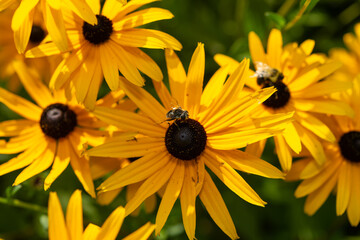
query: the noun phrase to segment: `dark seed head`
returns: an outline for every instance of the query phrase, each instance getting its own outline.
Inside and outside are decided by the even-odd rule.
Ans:
[[[180,119],[176,120],[171,124],[167,130],[165,138],[165,144],[167,149],[170,154],[179,159],[184,160],[190,160],[194,159],[200,155],[204,151],[206,144],[207,136],[204,127],[197,121],[189,118],[187,119]]]
[[[263,102],[263,105],[270,108],[277,109],[284,107],[288,102],[290,98],[290,92],[287,86],[282,81],[278,81],[274,83],[272,83],[268,82],[263,85],[263,88],[268,87],[274,86],[277,90],[275,93],[270,96],[267,100]]]
[[[82,27],[83,33],[84,38],[91,43],[97,45],[105,42],[109,40],[111,35],[113,32],[113,28],[112,21],[105,16],[101,15],[96,15],[98,22],[97,24],[93,25],[90,24],[86,22],[85,21]]]
[[[73,131],[73,130],[77,124],[77,118],[75,113],[66,105],[60,103],[56,103],[50,105],[43,110],[40,121],[40,126],[44,134],[55,139],[60,139],[58,138],[66,137],[69,133]]]
[[[343,157],[348,160],[355,163],[359,163],[360,161],[360,132],[356,131],[351,131],[342,135],[338,144],[339,144],[340,150]]]
[[[30,41],[35,44],[39,44],[45,37],[46,34],[42,27],[38,25],[33,25],[32,28],[30,36]]]

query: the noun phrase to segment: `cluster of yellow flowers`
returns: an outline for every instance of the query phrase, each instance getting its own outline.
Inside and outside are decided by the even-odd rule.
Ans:
[[[10,91],[0,88],[0,102],[24,118],[0,122],[0,136],[9,138],[0,140],[0,154],[19,154],[0,166],[0,175],[24,168],[14,181],[15,186],[52,167],[43,184],[46,191],[69,164],[86,192],[102,204],[108,204],[116,197],[123,187],[127,186],[127,204],[114,210],[101,228],[90,223],[83,232],[81,192],[77,189],[70,199],[65,222],[56,192],[49,193],[49,239],[116,239],[124,218],[135,211],[144,201],[149,212],[156,207],[155,193],[161,196],[155,224],[148,223],[125,239],[147,239],[153,232],[159,235],[178,197],[180,201],[184,228],[189,239],[195,239],[196,218],[195,203],[198,196],[214,222],[232,239],[238,238],[235,226],[224,201],[207,170],[209,170],[239,197],[252,204],[262,206],[266,204],[241,176],[238,171],[270,178],[302,181],[295,193],[296,198],[306,196],[305,213],[314,214],[332,192],[336,192],[336,213],[341,216],[347,209],[348,218],[352,226],[358,226],[360,218],[360,108],[357,104],[360,100],[360,24],[355,27],[356,36],[347,33],[343,38],[350,51],[335,49],[328,55],[312,53],[315,44],[313,40],[283,45],[281,32],[274,28],[269,35],[266,53],[258,36],[252,31],[249,35],[249,47],[254,70],[250,69],[250,60],[244,59],[240,62],[218,53],[214,58],[220,67],[204,87],[205,53],[203,44],[199,43],[192,56],[187,73],[175,52],[182,49],[182,45],[173,37],[161,31],[141,28],[144,24],[174,17],[168,10],[157,8],[140,8],[157,0],[107,0],[101,5],[100,0],[21,0],[1,0],[0,5],[0,47],[0,77],[10,79],[8,83]],[[138,48],[164,49],[169,85],[163,82],[162,70],[150,57]],[[274,137],[276,151],[281,166],[280,170],[260,158],[269,137]],[[141,73],[151,78],[159,101],[143,88],[144,79]],[[19,80],[35,103],[29,101],[12,93],[19,85]],[[110,91],[105,97],[98,99],[98,92],[104,78]],[[115,172],[95,190],[93,181],[111,172]],[[293,157],[301,158],[293,163]]]

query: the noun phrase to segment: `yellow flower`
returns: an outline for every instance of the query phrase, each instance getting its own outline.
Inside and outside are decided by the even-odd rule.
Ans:
[[[14,37],[16,48],[19,53],[24,53],[28,44],[33,26],[34,15],[37,7],[40,4],[44,19],[45,24],[52,39],[59,49],[66,51],[68,47],[63,16],[60,8],[65,5],[70,8],[79,16],[92,24],[96,24],[97,22],[96,18],[89,7],[84,0],[78,0],[74,1],[68,0],[41,0],[41,5],[40,0],[22,0],[19,6],[16,10],[12,18],[11,27],[14,33]],[[0,3],[0,9],[6,8],[13,3],[17,3],[20,1],[14,0],[5,0]]]
[[[360,50],[359,52],[360,46],[360,23],[355,25],[355,37],[353,33],[348,33],[344,35],[343,40],[345,44],[350,51],[340,48],[335,48],[330,50],[329,54],[331,58],[341,61],[343,65],[336,73],[333,78],[342,79],[348,81],[352,81],[360,72]]]
[[[173,50],[166,49],[165,53],[170,83],[171,94],[162,82],[153,81],[157,93],[163,105],[158,102],[151,94],[121,78],[120,85],[127,95],[139,108],[142,113],[136,113],[99,107],[95,107],[94,114],[100,119],[121,129],[140,133],[135,139],[127,140],[113,138],[106,144],[88,150],[90,156],[120,157],[125,158],[136,157],[140,158],[111,176],[99,187],[100,192],[111,191],[135,183],[144,181],[134,196],[125,207],[126,215],[130,214],[147,198],[161,189],[165,190],[157,213],[155,234],[159,234],[176,200],[180,198],[183,220],[186,233],[190,240],[195,238],[196,219],[195,204],[198,195],[215,223],[232,239],[238,238],[234,224],[220,193],[205,168],[206,166],[226,185],[240,197],[254,205],[262,206],[266,204],[234,169],[271,178],[282,178],[283,174],[276,168],[262,160],[238,150],[246,145],[271,136],[283,130],[285,126],[291,118],[293,114],[282,114],[259,119],[251,119],[248,114],[270,96],[276,90],[269,88],[247,95],[240,99],[238,97],[248,76],[249,60],[244,60],[226,81],[227,71],[222,70],[215,73],[203,91],[205,57],[203,44],[199,44],[192,57],[187,73]]]
[[[73,169],[75,174],[85,189],[91,196],[95,197],[95,193],[88,160],[81,155],[84,145],[88,144],[94,146],[103,142],[107,132],[96,130],[106,125],[98,120],[92,115],[82,106],[73,101],[66,100],[65,95],[63,91],[54,91],[52,95],[48,88],[42,84],[41,80],[33,76],[24,63],[19,61],[14,63],[14,67],[20,79],[28,93],[33,98],[37,105],[14,94],[4,89],[0,88],[0,101],[13,111],[26,119],[4,121],[0,123],[0,137],[11,137],[8,142],[0,144],[0,154],[10,154],[21,153],[17,156],[0,166],[0,176],[5,174],[26,167],[15,179],[14,185],[18,185],[26,180],[47,169],[52,165],[52,168],[45,180],[44,189],[47,190],[53,182],[65,169],[70,163]],[[106,105],[106,100],[101,102]]]
[[[158,8],[150,8],[137,11],[133,11],[146,4],[157,0],[133,0],[125,4],[115,0],[107,0],[104,5],[100,13],[100,0],[92,0],[91,5],[92,11],[97,14],[98,24],[92,25],[82,20],[77,16],[66,10],[65,21],[68,36],[70,43],[69,51],[72,53],[59,64],[50,82],[50,88],[58,89],[64,87],[66,88],[75,87],[77,100],[84,103],[86,107],[93,109],[100,85],[104,77],[111,90],[117,90],[119,86],[119,71],[131,82],[142,87],[144,80],[140,75],[139,70],[153,79],[161,81],[163,77],[160,69],[154,61],[137,47],[160,49],[167,48],[178,50],[182,48],[181,44],[175,39],[169,35],[160,31],[147,29],[137,28],[139,26],[152,22],[164,19],[171,19],[173,16],[169,11]],[[26,53],[26,57],[38,57],[59,54],[60,51],[53,42],[44,43]]]
[[[34,73],[40,74],[42,79],[50,79],[51,75],[55,69],[55,65],[59,64],[62,59],[62,56],[53,57],[49,58],[49,57],[38,59],[25,59],[24,55],[19,54],[16,49],[14,44],[14,40],[11,28],[11,17],[14,13],[14,9],[10,8],[0,13],[0,54],[0,80],[10,79],[8,82],[8,88],[11,90],[18,90],[20,83],[15,73],[12,63],[12,61],[17,60],[24,61],[30,68],[34,69]],[[30,36],[29,47],[35,47],[43,40],[46,35],[46,31],[41,14],[37,11],[34,15],[32,30]]]
[[[91,223],[83,231],[82,203],[81,191],[77,189],[72,195],[69,201],[66,214],[66,220],[65,220],[60,202],[56,193],[52,192],[50,193],[48,210],[49,228],[49,240],[79,240],[81,239],[86,240],[115,240],[123,222],[125,215],[125,211],[123,207],[119,207],[114,210],[101,227],[98,226]],[[147,240],[154,230],[155,226],[153,224],[147,223],[136,231],[124,238],[124,240]]]
[[[338,116],[328,119],[329,125],[336,137],[336,143],[323,143],[327,159],[326,163],[320,168],[311,157],[306,158],[295,162],[293,168],[289,173],[288,180],[304,179],[295,192],[295,197],[302,197],[307,196],[305,204],[305,212],[310,215],[314,214],[321,206],[332,192],[336,192],[336,211],[337,215],[342,215],[346,210],[351,226],[357,226],[360,221],[360,189],[359,187],[360,177],[360,110],[359,105],[360,95],[360,76],[354,80],[354,85],[353,89],[343,100],[349,103],[355,109],[355,117],[351,118],[342,116]]]
[[[252,90],[256,90],[273,85],[278,91],[262,104],[262,108],[258,109],[254,116],[266,116],[270,114],[277,113],[294,112],[294,121],[288,125],[283,133],[274,136],[276,151],[282,168],[284,172],[288,172],[291,168],[292,162],[292,149],[295,153],[299,153],[302,149],[302,145],[307,149],[321,166],[325,161],[325,155],[320,142],[319,138],[333,143],[336,139],[330,130],[314,113],[341,115],[352,116],[353,110],[345,103],[338,101],[330,100],[327,95],[347,89],[351,87],[351,83],[347,82],[343,82],[335,79],[323,80],[326,77],[331,74],[341,66],[340,62],[328,60],[324,56],[311,53],[315,44],[313,40],[306,40],[299,47],[297,43],[291,43],[283,47],[281,31],[273,29],[270,34],[267,46],[267,53],[265,53],[260,39],[254,32],[250,32],[249,37],[249,46],[252,59],[256,68],[256,72],[246,81],[246,85]],[[218,54],[214,58],[221,67],[229,66],[232,72],[238,61],[224,55]],[[263,151],[266,139],[247,148],[247,152],[260,156]]]

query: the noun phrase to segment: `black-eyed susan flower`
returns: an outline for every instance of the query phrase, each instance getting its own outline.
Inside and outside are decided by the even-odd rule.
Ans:
[[[253,113],[257,116],[264,116],[275,113],[294,112],[294,121],[287,125],[285,131],[278,135],[274,136],[276,151],[282,168],[284,172],[288,172],[291,168],[292,162],[292,149],[295,153],[299,153],[302,149],[302,145],[309,151],[316,160],[319,165],[325,163],[325,155],[319,139],[323,139],[331,142],[335,142],[335,137],[328,127],[320,119],[316,117],[314,113],[341,115],[346,115],[351,116],[353,113],[352,109],[345,103],[329,99],[328,96],[331,93],[342,91],[351,87],[351,83],[340,81],[335,79],[323,80],[342,65],[337,61],[328,60],[325,56],[311,53],[315,44],[313,40],[307,40],[298,46],[298,43],[291,43],[283,47],[282,35],[279,30],[273,29],[270,34],[267,46],[267,54],[265,52],[260,39],[254,32],[250,32],[249,37],[249,48],[256,71],[245,83],[251,90],[257,90],[266,87],[273,86],[278,90],[270,98],[263,102],[262,108],[258,108],[258,111]],[[223,55],[219,54],[215,56],[215,60],[223,67],[228,66],[233,71],[238,61]],[[262,153],[266,140],[251,145],[246,151],[259,155]]]
[[[93,109],[99,88],[104,76],[110,90],[117,90],[119,86],[118,70],[125,78],[134,84],[140,86],[144,85],[144,80],[140,74],[139,70],[153,79],[159,81],[163,78],[161,70],[157,65],[149,56],[139,49],[139,47],[157,49],[169,48],[179,50],[182,48],[181,44],[175,39],[166,33],[156,30],[137,28],[142,25],[159,20],[172,18],[173,16],[169,11],[158,8],[151,8],[135,11],[139,7],[157,0],[133,0],[124,4],[116,0],[107,0],[100,12],[100,1],[92,1],[91,9],[97,14],[98,23],[94,25],[89,24],[67,10],[64,10],[67,33],[70,43],[69,50],[71,54],[59,64],[50,82],[50,88],[58,89],[63,87],[67,88],[74,87],[76,91],[76,96],[78,101],[85,104],[88,108]],[[25,53],[27,57],[38,57],[59,54],[60,51],[53,42],[47,42]]]
[[[20,87],[20,83],[14,70],[12,62],[15,60],[23,61],[32,69],[35,74],[40,74],[43,80],[49,80],[55,68],[60,62],[63,58],[61,56],[49,57],[38,59],[25,59],[24,55],[18,53],[15,46],[14,41],[13,34],[11,28],[11,17],[14,13],[14,9],[10,8],[0,13],[0,79],[5,80],[10,79],[8,82],[8,88],[11,90],[16,90]],[[28,46],[30,48],[37,46],[45,37],[47,33],[40,11],[38,11],[34,14],[33,21],[33,25]]]
[[[103,143],[106,132],[97,130],[106,125],[98,120],[92,115],[82,106],[76,103],[76,100],[68,101],[65,96],[64,91],[54,91],[52,95],[48,88],[38,79],[32,75],[23,62],[14,62],[14,67],[20,79],[28,93],[33,98],[37,105],[14,94],[4,89],[0,88],[0,102],[26,119],[12,120],[4,121],[0,123],[0,137],[10,137],[10,140],[4,144],[0,144],[0,154],[10,154],[21,153],[7,162],[0,165],[0,176],[5,174],[26,167],[15,179],[14,185],[17,185],[45,170],[52,166],[50,173],[47,176],[44,183],[44,189],[47,190],[50,186],[65,169],[70,163],[75,174],[85,189],[91,196],[95,197],[95,193],[88,160],[81,155],[85,144],[93,146]]]
[[[338,116],[327,119],[330,128],[336,136],[336,143],[323,142],[327,159],[326,163],[320,168],[311,157],[306,158],[295,162],[294,167],[289,173],[288,180],[294,180],[301,179],[303,180],[294,193],[296,197],[302,197],[307,196],[304,209],[307,214],[312,215],[319,209],[329,196],[331,192],[335,192],[336,196],[336,215],[342,215],[346,210],[349,221],[352,226],[358,226],[360,219],[360,189],[359,187],[360,175],[360,110],[359,105],[360,95],[360,79],[358,76],[354,81],[354,86],[352,90],[343,95],[343,100],[349,103],[355,109],[355,117],[351,118],[342,116]]]
[[[94,113],[101,120],[125,130],[139,132],[136,138],[124,141],[114,138],[107,143],[89,150],[89,156],[106,156],[127,158],[141,157],[115,173],[99,186],[100,193],[110,191],[138,182],[143,182],[133,197],[125,207],[126,215],[130,214],[146,199],[161,189],[164,190],[156,218],[156,234],[159,234],[169,215],[176,200],[180,199],[184,228],[189,239],[194,239],[196,224],[195,202],[198,196],[217,225],[232,239],[238,238],[234,224],[223,200],[205,166],[209,168],[221,181],[240,197],[252,204],[264,207],[265,203],[259,196],[245,181],[236,170],[271,178],[283,178],[281,171],[264,161],[237,149],[280,132],[291,118],[292,114],[282,114],[259,119],[250,119],[249,114],[275,91],[274,88],[263,89],[247,95],[240,99],[238,97],[248,76],[249,60],[242,61],[231,76],[226,80],[228,71],[222,70],[216,72],[203,91],[203,83],[205,63],[204,44],[199,44],[192,57],[187,73],[173,50],[166,49],[166,60],[169,77],[171,94],[162,82],[152,81],[162,104],[143,89],[130,83],[126,79],[120,78],[120,85],[127,95],[140,108],[140,113],[136,113],[99,107],[95,108]]]
[[[63,211],[57,195],[54,191],[50,193],[48,209],[49,228],[48,232],[50,240],[76,240],[80,239],[87,240],[115,240],[119,232],[125,217],[125,209],[120,206],[113,211],[101,227],[91,223],[88,224],[84,231],[83,226],[83,215],[81,191],[77,189],[70,198],[67,207],[66,218],[64,218]],[[148,223],[123,239],[128,240],[146,240],[153,232],[155,227],[152,223]]]
[[[94,14],[84,0],[78,0],[74,1],[68,0],[41,0],[27,0],[23,1],[13,0],[2,0],[0,3],[0,10],[7,8],[13,4],[19,4],[12,18],[11,27],[13,31],[16,49],[20,53],[24,53],[31,37],[31,32],[34,32],[34,28],[33,21],[37,6],[41,6],[41,11],[43,15],[44,22],[52,39],[59,49],[66,51],[68,47],[68,42],[66,36],[65,26],[61,9],[62,6],[65,5],[73,10],[79,17],[92,24],[96,24],[97,20]]]
[[[360,72],[360,50],[359,52],[360,44],[360,22],[354,26],[355,31],[355,35],[351,33],[347,33],[343,36],[343,40],[346,46],[349,51],[342,48],[335,48],[330,50],[329,54],[331,58],[339,61],[344,65],[335,73],[334,78],[341,79],[345,81],[352,81]]]

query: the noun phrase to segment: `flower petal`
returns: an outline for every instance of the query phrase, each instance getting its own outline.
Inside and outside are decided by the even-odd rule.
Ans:
[[[209,175],[206,171],[203,187],[199,195],[201,200],[209,214],[216,224],[232,239],[237,239],[239,238],[236,232],[235,226],[224,201],[221,195],[216,186]]]
[[[284,139],[281,134],[274,136],[274,140],[276,149],[277,156],[278,156],[281,167],[286,174],[291,168],[292,164],[292,158],[290,150]]]
[[[290,122],[291,123],[287,124],[285,129],[282,135],[284,138],[286,142],[294,152],[298,154],[301,150],[302,148],[301,141],[299,135],[296,130],[296,129],[292,123]]]
[[[38,122],[42,113],[42,109],[36,105],[25,99],[14,94],[2,88],[0,88],[0,102],[4,103],[5,105],[13,111],[26,118],[30,120],[32,120]]]
[[[325,80],[312,85],[311,87],[306,88],[306,90],[296,91],[292,91],[291,94],[292,97],[309,99],[308,98],[320,97],[331,94],[332,93],[341,92],[346,90],[352,87],[352,82],[348,81],[342,81],[335,79],[331,79],[329,78]]]
[[[195,205],[196,199],[197,193],[196,195],[196,190],[194,184],[194,179],[191,178],[191,176],[187,170],[188,167],[189,169],[189,164],[185,164],[185,169],[184,180],[180,196],[181,209],[182,213],[183,224],[185,229],[185,231],[189,239],[195,239],[196,219]]]
[[[351,184],[351,195],[349,200],[349,204],[347,209],[347,213],[350,224],[355,227],[359,224],[360,218],[360,208],[358,202],[359,204],[360,198],[360,191],[357,184],[360,180],[359,174],[360,170],[359,166],[355,164],[351,166],[351,172],[352,170],[351,177],[352,175]]]
[[[281,31],[277,29],[272,29],[269,36],[267,47],[267,61],[270,66],[274,68],[279,69],[281,68],[280,63],[280,61],[282,53],[282,48],[283,42],[282,38]]]
[[[110,89],[113,91],[117,90],[119,87],[119,72],[117,62],[117,58],[112,50],[110,49],[109,44],[101,44],[99,47],[101,68],[102,68],[104,75],[104,77]]]
[[[284,174],[279,170],[275,167],[269,163],[265,161],[240,150],[223,151],[219,150],[211,150],[214,154],[218,156],[222,161],[226,162],[233,168],[240,171],[265,177],[269,178],[280,179],[284,179]]]
[[[120,81],[120,85],[121,87],[129,98],[140,108],[140,110],[147,114],[155,123],[162,123],[165,119],[166,121],[166,114],[167,112],[161,104],[149,93],[144,89],[134,85],[125,80],[126,79],[121,78]]]
[[[138,47],[154,49],[161,49],[170,48],[176,50],[181,50],[182,46],[180,42],[170,35],[166,33],[157,30],[149,29],[143,29],[138,28],[134,29],[130,29],[119,32],[113,33],[111,39],[112,39],[119,44],[123,46],[134,47]]]
[[[169,162],[158,171],[151,176],[147,178],[144,182],[138,189],[134,196],[128,202],[125,207],[126,215],[128,215],[134,211],[137,207],[149,197],[155,193],[162,187],[166,184],[173,173],[176,167],[179,160],[175,159],[171,159]]]
[[[160,204],[156,217],[156,223],[155,236],[159,235],[161,230],[165,223],[172,209],[175,202],[179,196],[181,191],[184,179],[185,169],[184,161],[178,160],[177,166],[169,180]]]
[[[297,188],[295,192],[295,195],[297,198],[305,196],[314,192],[321,188],[323,188],[326,183],[335,178],[336,181],[337,177],[336,172],[340,172],[338,171],[337,171],[341,162],[342,161],[336,161],[329,164],[320,172],[320,173],[313,177],[308,179],[305,179]]]
[[[48,144],[44,144],[43,142],[39,141],[34,142],[34,140],[32,146],[22,153],[8,161],[0,165],[0,175],[3,175],[14,171],[24,167],[30,164],[41,155],[46,151]],[[36,143],[38,144],[33,144]]]
[[[80,239],[82,238],[83,228],[83,213],[82,202],[81,191],[79,190],[75,190],[73,194],[71,196],[69,200],[66,212],[66,225],[71,239]]]
[[[88,150],[87,153],[90,156],[114,157],[126,158],[135,157],[140,157],[145,155],[150,152],[165,150],[164,145],[164,139],[152,138],[147,137],[145,138],[134,138],[134,140],[131,139],[126,141],[116,140],[116,136],[115,139],[112,139],[104,144],[93,148]]]
[[[138,69],[146,75],[150,77],[152,79],[156,81],[160,81],[164,78],[163,77],[161,70],[154,60],[142,51],[140,49],[131,47],[125,47],[126,46],[123,47],[128,54],[128,56],[130,60],[136,67]]]
[[[137,160],[126,167],[121,169],[113,174],[98,187],[99,192],[105,192],[109,191],[126,186],[133,183],[139,182],[147,178],[148,178],[161,169],[166,165],[169,160],[168,154],[164,152],[152,152]]]
[[[153,232],[155,228],[155,225],[148,222],[137,230],[124,238],[122,239],[125,240],[147,240]]]
[[[113,27],[114,31],[118,31],[133,28],[153,22],[166,19],[170,19],[174,17],[174,15],[169,11],[164,9],[158,8],[148,8],[143,10],[137,11],[128,15],[124,17],[119,21],[113,24]]]
[[[330,142],[335,142],[336,140],[335,136],[333,134],[327,125],[326,125],[317,118],[312,115],[305,112],[297,111],[297,112],[294,116],[295,120],[304,127],[306,128],[319,137]]]
[[[209,167],[212,172],[230,189],[240,197],[246,201],[252,204],[260,206],[264,206],[266,204],[250,186],[246,182],[229,164],[221,159],[217,156],[213,156],[205,151],[203,154],[205,161],[206,166]]]
[[[310,99],[312,100],[302,99],[297,99],[293,101],[293,103],[294,107],[298,110],[304,111],[308,111],[312,112],[329,114],[338,115],[343,115],[351,117],[353,117],[354,113],[350,106],[346,103],[337,101],[329,100],[316,100]]]
[[[4,121],[0,122],[0,136],[3,137],[8,137],[20,135],[25,130],[29,128],[36,123],[33,122],[33,121],[25,119],[21,119],[17,120],[12,120]]]
[[[91,223],[89,223],[84,231],[83,236],[82,240],[83,239],[90,240],[96,240],[96,238],[100,231],[100,227]]]
[[[347,208],[348,206],[351,193],[352,179],[352,173],[351,164],[350,164],[345,161],[344,161],[340,167],[339,172],[339,177],[337,185],[336,204],[336,214],[339,216],[343,214]]]
[[[43,11],[45,10],[44,16],[45,24],[53,42],[54,42],[61,52],[63,52],[67,51],[68,47],[67,35],[66,34],[65,25],[60,7],[60,3],[59,6],[55,8],[55,7],[50,4],[53,1],[46,1],[44,5],[45,5],[45,9],[43,9]]]
[[[250,32],[248,37],[249,45],[249,49],[253,63],[259,62],[266,63],[267,63],[267,61],[266,57],[262,43],[260,39],[255,32]]]
[[[25,56],[27,58],[36,58],[40,57],[56,55],[61,54],[61,52],[54,42],[46,42],[48,43],[43,43],[37,46],[26,51]]]
[[[337,61],[328,61],[320,66],[312,69],[297,77],[296,80],[291,82],[288,86],[291,92],[295,91],[299,91],[305,89],[309,86],[326,77],[341,67],[341,63]]]
[[[165,137],[165,130],[160,125],[153,122],[153,120],[135,113],[127,111],[99,106],[100,107],[96,107],[93,113],[96,117],[107,123],[115,126],[122,130],[138,132],[152,137]]]
[[[47,149],[36,159],[18,175],[13,184],[13,185],[17,185],[38,174],[50,167],[53,162],[55,154],[56,148],[56,142],[51,140],[48,144]]]
[[[81,183],[84,188],[85,191],[94,198],[96,197],[93,183],[90,169],[89,162],[85,157],[79,157],[77,153],[76,146],[69,146],[70,152],[70,163],[74,172],[78,179]],[[72,140],[69,145],[73,145]]]
[[[165,56],[169,81],[169,82],[171,93],[176,102],[176,104],[180,106],[184,106],[184,95],[186,79],[187,79],[185,70],[180,60],[176,54],[172,49],[165,49]]]
[[[112,48],[117,54],[117,62],[118,68],[122,75],[129,81],[135,85],[139,86],[143,86],[144,84],[144,80],[143,78],[140,74],[135,64],[133,63],[129,53],[121,46],[118,44],[112,44]]]
[[[190,116],[196,116],[199,110],[200,106],[201,97],[203,86],[205,66],[205,52],[203,43],[198,43],[198,45],[194,52],[189,66],[186,83],[185,82],[184,101],[184,108],[190,112]]]
[[[319,165],[322,165],[325,161],[326,157],[321,143],[314,134],[313,134],[300,125],[294,121],[294,125],[296,129],[299,134],[301,141],[306,148],[311,154]]]
[[[48,214],[49,230],[48,228],[49,235],[49,239],[52,240],[68,240],[70,239],[68,233],[65,223],[64,216],[63,214],[61,205],[57,195],[56,192],[51,192],[49,198]]]
[[[336,172],[328,181],[324,182],[323,186],[312,193],[308,196],[305,202],[304,211],[307,215],[312,215],[318,210],[328,197],[334,188],[336,184],[339,172]]]
[[[114,21],[117,19],[121,19],[122,18],[127,14],[134,11],[144,5],[150,3],[157,1],[159,0],[134,0],[129,2],[128,2],[122,6],[119,10],[120,11],[110,11],[114,9],[112,8],[111,10],[109,7],[106,13],[111,14],[112,12],[116,12],[116,13],[115,17],[113,13],[113,15],[107,15],[108,17]],[[119,3],[120,5],[120,1],[118,1]]]
[[[94,8],[95,11],[94,4],[88,5],[89,4],[85,1],[87,0],[78,0],[74,1],[70,0],[64,0],[63,3],[65,5],[69,8],[75,13],[82,19],[92,25],[98,24],[97,23],[97,19],[95,15],[100,13],[99,11],[97,12],[93,12],[92,8]],[[98,2],[99,3],[95,5],[100,11],[100,3]]]
[[[66,168],[69,164],[70,160],[69,146],[67,142],[68,140],[65,138],[63,138],[58,140],[57,153],[55,156],[54,162],[52,166],[52,168],[50,172],[46,178],[44,184],[44,190],[46,191],[57,178]]]
[[[203,92],[201,96],[201,105],[203,106],[207,106],[207,108],[218,95],[223,87],[223,85],[227,77],[229,71],[229,67],[222,67],[217,70],[206,85]]]
[[[96,238],[97,240],[110,239],[115,239],[117,236],[120,230],[122,224],[125,217],[125,209],[121,206],[117,208],[116,208],[106,220],[102,226],[99,233]]]
[[[54,102],[54,100],[47,86],[44,85],[40,79],[35,79],[35,77],[30,73],[30,69],[27,67],[23,61],[14,61],[13,66],[19,77],[26,90],[32,98],[33,99],[35,100],[37,104],[43,108],[45,108],[49,105]]]

